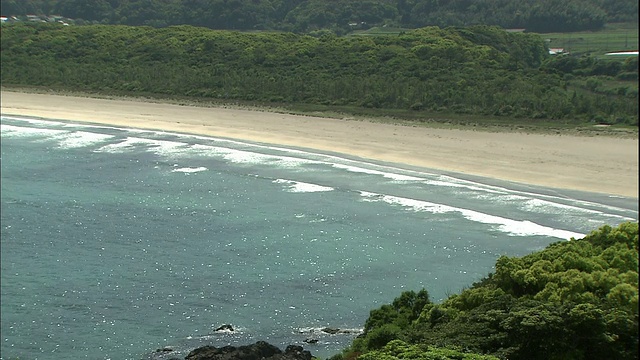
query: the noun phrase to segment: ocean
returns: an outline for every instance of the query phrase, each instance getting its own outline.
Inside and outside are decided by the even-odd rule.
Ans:
[[[404,291],[426,289],[435,303],[469,286],[491,273],[498,256],[523,256],[555,242],[579,238],[605,224],[612,225],[639,219],[637,199],[545,188],[376,162],[341,155],[219,138],[3,115],[1,119],[1,359],[149,359],[158,348],[171,347],[170,357],[184,356],[197,345],[246,345],[263,339],[283,349],[290,344],[302,345],[316,356],[327,358],[347,346],[361,330],[370,310],[392,301]],[[344,330],[334,336],[320,331],[326,327]],[[224,324],[231,324],[236,331],[215,331]],[[316,344],[305,344],[306,339],[319,340]]]

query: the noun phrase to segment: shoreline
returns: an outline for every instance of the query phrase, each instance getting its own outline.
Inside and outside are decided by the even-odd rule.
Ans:
[[[108,99],[3,90],[0,98],[2,115],[23,116],[210,136],[307,149],[340,154],[384,162],[545,187],[638,198],[638,139],[603,136],[590,137],[569,135],[532,134],[508,132],[485,132],[481,130],[447,129],[299,115],[236,108],[188,106],[158,101],[145,101],[141,99]]]

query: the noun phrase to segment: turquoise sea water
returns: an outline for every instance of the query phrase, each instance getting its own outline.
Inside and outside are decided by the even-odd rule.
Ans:
[[[203,345],[243,345],[263,339],[283,348],[289,344],[301,344],[315,355],[325,357],[341,351],[360,330],[371,309],[390,302],[403,291],[426,288],[436,302],[486,276],[500,255],[526,255],[556,241],[578,238],[604,224],[614,225],[638,218],[637,199],[547,189],[378,163],[303,150],[189,135],[77,124],[62,121],[3,116],[1,130],[1,359],[146,359],[156,348],[171,346],[176,350],[170,356],[183,356],[193,347]],[[351,330],[352,334],[325,335],[318,330],[326,326]],[[213,331],[222,324],[231,324],[237,329],[233,333]],[[306,338],[318,338],[318,344],[304,344]]]

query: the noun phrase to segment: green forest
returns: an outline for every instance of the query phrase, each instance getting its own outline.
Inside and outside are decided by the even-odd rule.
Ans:
[[[321,30],[330,30],[339,35],[362,29],[385,26],[411,29],[432,26],[444,27],[455,26],[490,25],[506,28],[523,28],[533,32],[562,32],[601,29],[606,23],[621,22],[638,22],[638,3],[634,0],[484,0],[477,1],[457,0],[287,0],[2,0],[2,16],[59,15],[83,23],[164,27],[175,25],[188,25],[230,30],[274,30],[303,33]]]
[[[329,32],[316,36],[283,32],[242,32],[183,26],[161,28],[114,25],[65,26],[55,23],[17,22],[3,25],[1,29],[1,79],[3,86],[27,86],[123,95],[181,97],[222,101],[250,101],[281,106],[307,104],[356,112],[360,110],[393,111],[396,115],[420,121],[434,114],[469,116],[491,116],[523,122],[548,121],[559,124],[575,121],[596,124],[638,125],[638,57],[605,59],[592,56],[550,56],[544,40],[538,34],[507,31],[491,26],[453,27],[425,27],[386,36],[337,36]]]
[[[331,359],[387,360],[408,359],[417,360],[454,359],[477,360],[502,359],[519,360],[638,359],[638,223],[624,223],[616,227],[604,226],[583,238],[551,244],[544,250],[522,257],[500,257],[495,264],[495,272],[464,290],[437,304],[430,300],[427,290],[404,292],[391,303],[371,311],[364,327],[364,334],[355,339],[350,347]]]

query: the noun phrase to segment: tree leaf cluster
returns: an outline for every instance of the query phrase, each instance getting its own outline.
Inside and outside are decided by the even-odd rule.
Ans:
[[[439,304],[431,303],[424,289],[418,295],[412,291],[403,293],[391,304],[372,310],[365,326],[365,334],[354,340],[352,346],[334,359],[350,358],[357,354],[357,359],[462,359],[471,354],[507,359],[638,359],[638,223],[624,223],[616,227],[604,226],[583,238],[551,244],[544,250],[522,257],[500,257],[495,264],[495,272],[459,294],[452,295]],[[429,357],[428,353],[434,349],[447,349],[462,353],[448,357]],[[418,297],[423,306],[416,319],[415,301]]]
[[[270,30],[308,32],[325,29],[341,34],[377,26],[408,28],[483,25],[492,25],[507,28],[525,28],[531,31],[541,32],[593,30],[601,29],[607,22],[638,22],[638,4],[634,0],[484,0],[478,1],[456,0],[447,1],[429,0],[244,0],[3,0],[1,14],[23,16],[28,14],[45,15],[55,14],[74,19],[79,23],[96,23],[118,25],[145,25],[159,27],[178,25],[202,26],[214,29],[239,30]]]
[[[637,124],[638,112],[637,91],[602,93],[598,87],[571,91],[560,66],[549,58],[544,42],[537,34],[511,33],[495,27],[446,28],[428,27],[405,32],[395,36],[365,37],[338,37],[329,33],[319,37],[279,32],[250,33],[212,30],[187,26],[163,28],[96,25],[78,27],[44,23],[14,23],[2,27],[1,52],[3,84],[37,86],[108,93],[151,94],[286,104],[310,104],[419,111],[541,119],[583,119]],[[625,64],[617,67],[620,74],[634,70]],[[592,76],[572,71],[577,77]],[[607,68],[605,76],[609,76],[614,73]]]

